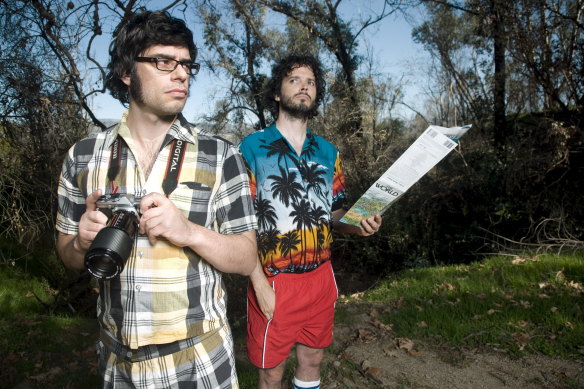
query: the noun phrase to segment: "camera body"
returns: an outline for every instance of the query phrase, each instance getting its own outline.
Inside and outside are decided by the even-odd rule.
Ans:
[[[96,278],[106,280],[116,277],[121,273],[131,252],[135,238],[138,232],[139,222],[139,207],[140,199],[131,194],[110,194],[99,197],[96,207],[108,217],[107,225],[98,232],[84,258],[85,265],[90,273]]]

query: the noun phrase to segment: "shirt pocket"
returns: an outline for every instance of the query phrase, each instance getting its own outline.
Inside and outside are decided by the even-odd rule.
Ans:
[[[215,219],[212,192],[211,188],[203,186],[195,186],[200,189],[192,189],[180,184],[171,194],[169,197],[177,207],[189,221],[207,227]]]

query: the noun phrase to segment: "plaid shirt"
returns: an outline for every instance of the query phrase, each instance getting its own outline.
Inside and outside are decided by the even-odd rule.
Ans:
[[[249,183],[241,157],[235,148],[203,131],[192,126],[180,115],[170,127],[150,174],[146,179],[139,168],[135,155],[135,147],[124,116],[119,125],[78,142],[70,149],[63,166],[58,192],[59,206],[56,224],[57,231],[67,234],[77,234],[79,221],[85,210],[85,197],[99,188],[104,194],[111,193],[112,184],[107,177],[113,142],[119,135],[128,146],[122,149],[120,168],[115,184],[119,193],[131,193],[138,197],[154,192],[163,193],[162,183],[171,150],[172,139],[176,139],[188,142],[177,188],[168,196],[190,221],[223,234],[237,234],[257,228],[250,193]],[[97,305],[98,317],[102,328],[110,332],[124,345],[131,348],[153,344],[163,344],[200,335],[219,328],[227,322],[225,293],[220,272],[189,248],[176,247],[161,239],[153,247],[145,236],[137,236],[131,254],[120,276],[108,281],[100,281],[100,294]]]

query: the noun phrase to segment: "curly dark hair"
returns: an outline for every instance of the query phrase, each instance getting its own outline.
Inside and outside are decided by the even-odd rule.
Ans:
[[[277,118],[279,110],[279,102],[275,100],[276,96],[280,96],[283,79],[293,70],[299,67],[309,67],[314,74],[316,85],[316,94],[315,103],[311,111],[308,113],[307,118],[310,119],[317,116],[318,108],[324,96],[325,86],[326,85],[323,71],[319,60],[315,57],[311,55],[300,56],[296,55],[290,55],[281,59],[272,69],[272,76],[266,86],[264,93],[265,102],[274,117]]]
[[[120,79],[132,73],[135,65],[135,57],[139,55],[153,45],[167,45],[188,48],[192,60],[196,61],[197,49],[193,39],[193,34],[184,21],[173,17],[165,11],[145,11],[134,15],[127,22],[122,21],[116,28],[113,34],[114,38],[109,46],[110,61],[107,67],[107,73],[105,79],[105,87],[110,91],[111,95],[125,105],[129,103],[128,86]]]

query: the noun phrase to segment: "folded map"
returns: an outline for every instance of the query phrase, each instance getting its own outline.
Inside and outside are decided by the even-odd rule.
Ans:
[[[414,184],[457,146],[459,139],[470,129],[471,125],[449,128],[430,125],[416,140],[361,197],[349,210],[340,221],[351,225],[360,226],[362,220],[378,214],[383,214],[393,202],[401,196]]]

